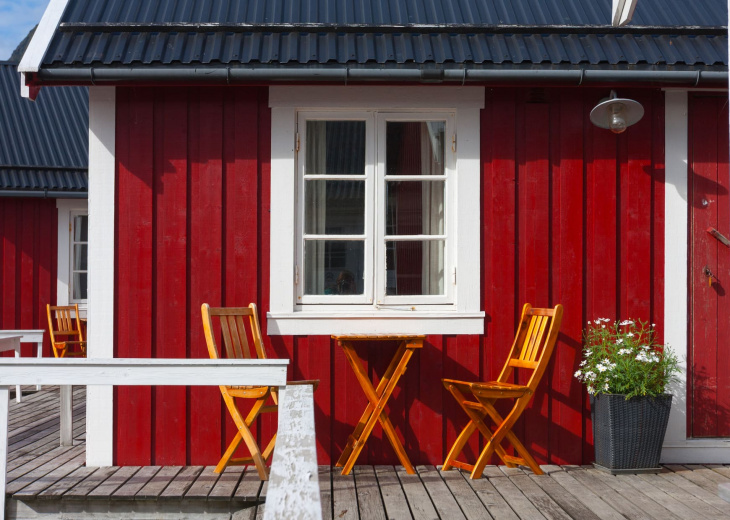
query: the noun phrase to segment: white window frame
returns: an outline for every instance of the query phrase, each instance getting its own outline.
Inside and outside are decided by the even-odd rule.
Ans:
[[[88,215],[88,201],[84,199],[57,199],[56,204],[58,215],[58,219],[57,286],[57,305],[67,305],[78,303],[81,317],[86,317],[87,299],[73,299],[72,290],[73,279],[72,274],[72,258],[73,252],[72,247],[73,217],[79,215]],[[87,273],[88,271],[88,257],[87,259]]]
[[[484,313],[481,309],[480,295],[481,283],[480,218],[480,110],[484,105],[484,87],[294,87],[276,86],[270,88],[269,103],[272,115],[271,186],[270,310],[267,315],[269,335],[376,333],[482,334],[484,329]],[[411,117],[413,121],[428,113],[437,119],[453,114],[455,170],[449,192],[454,199],[454,212],[447,232],[452,238],[449,248],[449,263],[457,271],[448,273],[445,282],[453,285],[447,301],[436,305],[409,305],[404,301],[393,300],[365,305],[300,305],[297,300],[296,276],[303,276],[297,272],[297,238],[300,234],[297,210],[300,173],[297,169],[297,126],[299,114],[308,111],[329,117],[348,112],[376,112],[395,117]],[[447,132],[447,150],[450,137]]]

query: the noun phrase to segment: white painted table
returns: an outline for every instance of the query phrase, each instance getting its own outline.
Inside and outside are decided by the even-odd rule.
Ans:
[[[8,439],[9,385],[27,384],[72,386],[79,385],[156,386],[162,385],[185,386],[216,386],[223,385],[286,386],[286,371],[289,359],[248,359],[244,360],[196,359],[104,359],[95,358],[67,359],[0,358],[0,520],[4,518],[5,506]],[[62,414],[71,412],[62,410]]]
[[[15,351],[15,357],[18,358],[20,357],[21,348],[20,343],[23,336],[18,334],[14,335],[10,334],[3,334],[0,338],[0,352],[9,351],[11,350]],[[16,389],[16,402],[20,403],[22,399],[21,387],[17,384]]]
[[[46,329],[17,329],[15,330],[0,330],[0,338],[17,335],[21,335],[20,343],[36,343],[36,358],[42,358],[43,337]],[[41,385],[37,385],[35,390],[41,390]],[[16,358],[20,356],[16,354]],[[16,395],[20,395],[19,391]]]

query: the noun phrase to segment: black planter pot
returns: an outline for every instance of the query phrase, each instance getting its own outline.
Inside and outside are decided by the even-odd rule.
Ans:
[[[658,472],[662,445],[666,431],[671,408],[672,396],[667,394],[655,398],[649,397],[636,397],[626,400],[624,395],[614,394],[599,394],[590,398],[596,467],[614,474],[623,473]]]

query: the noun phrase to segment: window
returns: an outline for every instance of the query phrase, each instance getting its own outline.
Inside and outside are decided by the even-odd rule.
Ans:
[[[273,334],[324,334],[354,332],[482,333],[484,313],[480,311],[479,294],[479,213],[479,110],[483,103],[483,88],[448,88],[272,87],[270,97],[272,109],[271,295],[268,330]]]
[[[298,301],[303,305],[415,305],[447,304],[453,302],[453,291],[447,275],[454,270],[449,264],[449,224],[453,221],[454,205],[449,198],[454,173],[455,155],[453,147],[446,147],[447,136],[450,143],[454,140],[453,113],[399,113],[381,112],[340,114],[300,111],[298,115],[299,152],[297,156],[298,184],[297,216],[299,227],[297,246],[297,269],[302,275],[296,280]]]
[[[56,204],[58,211],[58,261],[57,300],[56,304],[63,305],[78,303],[83,317],[85,316],[87,300],[88,278],[88,210],[87,199],[57,199]]]
[[[71,283],[69,287],[70,297],[69,299],[71,303],[85,302],[87,299],[87,266],[88,244],[88,215],[75,212],[71,214],[70,237],[70,277]]]

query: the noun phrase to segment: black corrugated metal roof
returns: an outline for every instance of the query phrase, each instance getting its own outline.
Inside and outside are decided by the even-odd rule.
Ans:
[[[328,0],[105,0],[71,0],[61,21],[72,22],[205,23],[292,24],[313,23],[381,26],[385,25],[430,24],[543,25],[610,25],[611,0]],[[727,23],[727,5],[725,0],[641,0],[636,9],[632,24],[642,26],[721,26]]]
[[[42,90],[34,102],[20,96],[20,78],[16,64],[0,63],[0,190],[17,190],[79,192],[88,192],[88,89],[84,87],[62,87]]]
[[[661,67],[680,66],[727,67],[728,59],[727,17],[726,0],[640,0],[631,27],[617,29],[610,27],[611,0],[372,0],[366,3],[349,0],[179,0],[71,0],[43,60],[43,68],[74,68],[175,65],[277,66],[334,64],[367,66],[397,65],[462,64],[469,66],[509,65],[618,66],[648,65]]]

